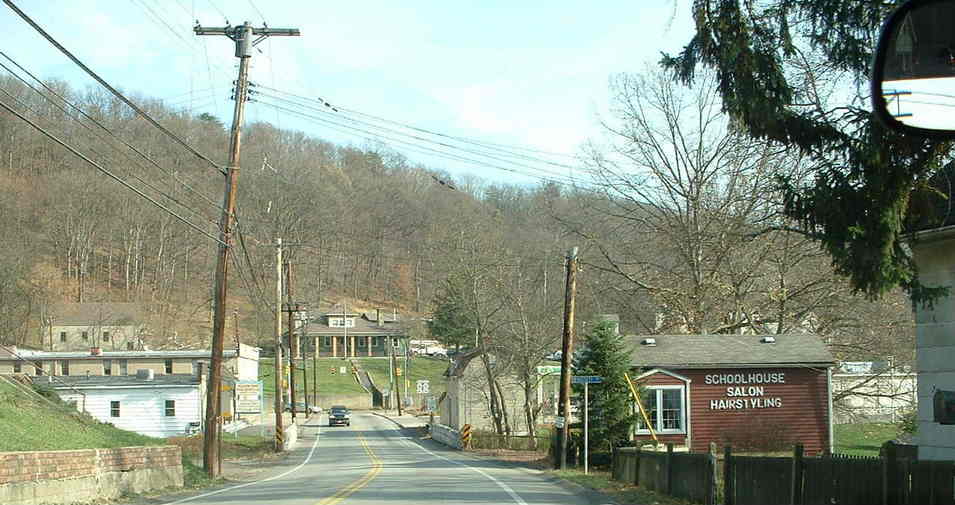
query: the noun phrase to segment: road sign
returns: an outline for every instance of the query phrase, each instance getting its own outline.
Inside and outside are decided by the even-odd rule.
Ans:
[[[422,394],[426,394],[430,392],[430,384],[429,380],[418,380],[416,383],[417,389],[417,393]]]
[[[402,377],[402,368],[400,367],[396,367],[395,372],[396,376],[400,377],[401,375]]]
[[[558,428],[563,428],[564,426],[565,421],[565,417],[561,416],[556,416],[555,419],[555,426]]]
[[[560,374],[561,370],[561,366],[557,365],[545,365],[543,366],[536,366],[538,376],[539,375],[549,375]]]
[[[435,412],[437,409],[437,400],[432,394],[426,397],[425,407],[427,412]]]
[[[347,369],[345,366],[341,366],[339,370],[339,372],[341,375],[345,375],[347,373]]]
[[[601,383],[603,378],[599,376],[572,376],[572,382],[576,384],[586,384]]]
[[[243,381],[235,384],[236,406],[236,412],[242,414],[247,414],[261,413],[262,409],[262,396],[261,392],[263,384],[259,381]]]

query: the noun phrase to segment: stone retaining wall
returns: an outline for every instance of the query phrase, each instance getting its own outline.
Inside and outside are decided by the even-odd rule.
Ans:
[[[86,503],[91,501],[116,498],[126,493],[138,493],[170,487],[183,487],[183,473],[180,448],[176,446],[156,447],[128,447],[124,448],[0,453],[0,503],[7,505],[29,505]]]

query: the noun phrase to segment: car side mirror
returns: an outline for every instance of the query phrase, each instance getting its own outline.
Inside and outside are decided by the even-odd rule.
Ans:
[[[871,84],[873,111],[882,123],[893,130],[941,139],[955,139],[955,31],[951,28],[955,19],[955,0],[911,0],[898,8],[887,18],[882,28],[873,62]]]

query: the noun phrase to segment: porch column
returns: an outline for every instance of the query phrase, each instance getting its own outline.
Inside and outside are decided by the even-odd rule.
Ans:
[[[366,336],[367,350],[367,356],[370,357],[372,356],[372,341],[373,337],[369,336],[367,338]]]
[[[331,337],[332,343],[332,357],[337,357],[337,336],[333,336]]]
[[[351,357],[356,357],[356,337],[352,336],[350,341],[351,347]]]

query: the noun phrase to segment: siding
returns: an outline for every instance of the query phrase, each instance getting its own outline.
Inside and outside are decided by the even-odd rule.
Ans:
[[[689,406],[688,427],[693,451],[707,452],[710,443],[737,445],[762,441],[784,445],[802,443],[808,455],[813,455],[829,449],[829,423],[827,377],[825,369],[790,368],[728,369],[681,369],[672,371],[690,379],[689,392]],[[706,384],[706,375],[742,374],[746,376],[752,373],[784,373],[785,383],[732,384]],[[712,409],[711,401],[777,399],[782,403],[779,407],[728,409]],[[679,385],[683,382],[671,376],[658,373],[641,380],[641,385]],[[762,387],[762,394],[757,396],[728,397],[727,387],[748,387]],[[683,435],[660,435],[661,441],[684,442]],[[637,439],[650,440],[649,436],[641,436]]]
[[[200,421],[200,394],[198,385],[186,387],[92,389],[86,390],[86,409],[94,418],[122,429],[139,433],[144,435],[162,438],[184,434],[188,423]],[[65,401],[75,401],[79,407],[82,397],[73,391],[57,391]],[[176,417],[165,417],[164,406],[165,400],[176,400]],[[110,401],[120,401],[120,417],[110,417]]]
[[[765,436],[778,443],[785,444],[802,443],[807,454],[815,454],[829,449],[829,426],[827,377],[825,369],[787,368],[754,369],[681,370],[677,372],[691,379],[691,400],[692,442],[694,451],[706,451],[711,440],[722,446],[728,439]],[[785,384],[758,384],[764,388],[764,398],[779,398],[783,404],[779,407],[735,410],[711,410],[711,400],[726,400],[727,385],[705,385],[705,376],[712,374],[747,374],[751,373],[785,373]]]
[[[919,447],[919,459],[950,460],[955,459],[955,426],[938,424],[933,421],[933,394],[936,389],[955,391],[955,373],[951,364],[955,361],[955,341],[951,337],[955,330],[955,297],[949,296],[937,301],[932,308],[916,306],[916,329],[918,430],[914,440]],[[955,285],[955,266],[951,252],[954,240],[949,236],[942,241],[913,243],[914,256],[919,269],[920,280],[926,285]]]

